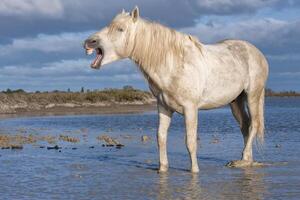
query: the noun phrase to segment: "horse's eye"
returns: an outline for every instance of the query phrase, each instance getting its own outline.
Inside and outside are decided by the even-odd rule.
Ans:
[[[124,30],[125,29],[121,28],[116,29],[120,32],[124,32]]]

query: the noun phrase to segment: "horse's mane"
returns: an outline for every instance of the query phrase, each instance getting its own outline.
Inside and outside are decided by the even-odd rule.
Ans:
[[[131,56],[134,61],[139,65],[150,70],[156,70],[160,65],[166,64],[166,59],[171,58],[175,64],[179,64],[183,61],[184,51],[183,41],[188,36],[184,34],[171,29],[164,26],[158,23],[148,21],[140,18],[138,21],[136,32],[134,38],[134,45],[132,49]]]

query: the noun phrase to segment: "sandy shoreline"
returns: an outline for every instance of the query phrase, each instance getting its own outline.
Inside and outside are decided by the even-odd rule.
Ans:
[[[74,115],[90,115],[103,114],[122,114],[139,113],[151,111],[155,111],[156,109],[156,103],[153,103],[149,104],[114,104],[102,106],[87,106],[73,107],[57,106],[49,108],[46,108],[38,110],[29,110],[19,109],[15,111],[17,112],[11,113],[0,113],[0,119],[20,117],[45,116],[51,116]]]

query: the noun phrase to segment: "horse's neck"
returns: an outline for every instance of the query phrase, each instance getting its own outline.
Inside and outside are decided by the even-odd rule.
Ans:
[[[139,68],[149,85],[150,88],[153,94],[155,95],[167,89],[172,76],[173,76],[172,71],[169,66],[163,66],[154,70],[145,66],[138,65]]]
[[[149,48],[146,46],[138,46],[135,44],[129,58],[137,64],[150,85],[153,85],[160,90],[168,89],[171,81],[174,76],[178,76],[183,66],[184,62],[183,58],[185,55],[187,50],[185,44],[189,49],[189,51],[192,50],[199,53],[199,57],[202,52],[202,44],[198,40],[192,36],[179,33],[171,33],[169,29],[165,28],[168,35],[161,35],[161,39],[164,36],[168,36],[175,40],[175,43],[163,43],[162,49],[165,48],[165,52],[160,52],[163,54],[157,54],[157,49]],[[148,45],[149,41],[143,43],[143,38],[138,38],[142,41],[138,45]],[[155,54],[153,62],[149,61],[149,57],[146,56],[150,54],[152,59]],[[164,27],[157,27],[158,28],[164,30]],[[144,24],[144,26],[148,26],[150,24]],[[160,44],[158,42],[157,46],[158,48]],[[159,30],[158,33],[162,33]],[[159,59],[154,60],[158,57]],[[144,23],[143,21],[140,23]],[[179,40],[180,42],[176,41]],[[153,51],[155,52],[148,52]],[[189,48],[192,47],[192,49]],[[195,60],[195,58],[192,59]]]
[[[156,96],[160,93],[161,89],[161,88],[156,82],[160,83],[160,81],[154,81],[157,80],[157,76],[150,72],[150,73],[145,71],[145,69],[141,66],[140,66],[137,64],[138,67],[142,73],[149,85],[149,87],[154,96]]]
[[[153,23],[140,19],[137,27],[133,42],[132,40],[133,45],[129,58],[137,64],[147,80],[155,83],[162,88],[166,80],[171,74],[176,64],[179,64],[183,53],[183,50],[180,41],[183,39],[180,34],[167,28],[157,24]],[[164,41],[164,37],[168,41],[170,40],[171,42]],[[152,36],[156,34],[156,37]]]

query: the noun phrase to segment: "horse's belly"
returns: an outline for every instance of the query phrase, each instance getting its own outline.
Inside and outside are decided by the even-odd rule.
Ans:
[[[167,107],[172,110],[177,112],[183,114],[183,106],[180,104],[178,102],[175,98],[163,92],[158,96],[158,102],[159,100],[161,104]]]
[[[231,102],[239,96],[244,89],[244,84],[241,80],[240,82],[236,82],[225,85],[223,84],[215,85],[214,87],[204,91],[203,95],[202,95],[198,105],[199,109],[211,109],[221,107],[230,103]]]

